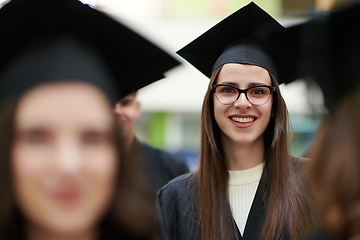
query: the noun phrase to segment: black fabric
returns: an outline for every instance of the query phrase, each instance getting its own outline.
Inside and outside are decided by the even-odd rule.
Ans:
[[[314,59],[319,60],[311,62],[310,74],[323,91],[326,106],[331,110],[336,103],[344,96],[354,90],[355,87],[359,86],[360,80],[360,44],[360,30],[360,5],[334,12],[325,19],[318,19],[305,27],[304,36],[308,35],[312,35],[317,39],[322,39],[317,41],[313,41],[312,44],[304,46],[304,50],[308,55],[308,59]]]
[[[10,63],[8,68],[2,72],[0,86],[0,96],[6,96],[6,94],[19,94],[31,88],[44,83],[63,81],[80,81],[92,84],[102,89],[113,102],[116,102],[120,91],[113,88],[113,84],[115,81],[106,67],[94,50],[93,52],[91,47],[86,45],[86,42],[79,41],[71,36],[60,35],[54,36],[44,36],[40,39],[37,39],[36,44],[31,46],[18,57],[15,61]]]
[[[222,64],[233,62],[234,63],[253,64],[264,68],[274,74],[281,83],[281,78],[279,78],[276,70],[270,58],[263,56],[267,53],[261,48],[264,43],[263,40],[272,33],[283,30],[283,26],[253,2],[251,2],[226,18],[214,26],[203,34],[181,49],[177,53],[210,79],[214,69],[218,68]],[[256,45],[256,48],[252,47],[244,48],[240,51],[236,48],[232,48],[232,46],[250,42],[252,46]],[[287,71],[287,69],[281,69],[277,68],[278,71]],[[261,57],[256,53],[262,51]],[[216,63],[220,56],[221,62]],[[224,50],[227,50],[225,54]]]
[[[245,227],[243,236],[238,239],[246,240],[259,239],[265,215],[266,208],[265,205],[267,201],[268,197],[269,196],[264,196],[263,185],[261,181],[260,180],[259,186],[256,192],[249,214]]]
[[[138,236],[130,233],[124,229],[121,229],[118,227],[111,228],[107,227],[108,228],[101,229],[99,240],[141,240],[149,240],[149,238],[145,237]]]
[[[171,180],[181,175],[189,172],[188,166],[185,161],[175,155],[153,147],[147,144],[141,142],[135,139],[133,145],[133,149],[138,149],[138,157],[140,158],[140,162],[143,164],[144,170],[149,179],[153,189],[155,196],[159,189],[165,185]]]
[[[325,104],[330,111],[336,103],[340,99],[359,85],[360,79],[360,44],[360,31],[358,31],[360,24],[360,5],[356,4],[339,10],[326,13],[319,14],[306,22],[286,29],[278,32],[270,36],[266,41],[268,45],[266,47],[267,51],[277,67],[285,68],[289,68],[288,76],[284,78],[284,82],[288,83],[300,78],[310,78],[316,82],[321,88],[324,94]],[[285,59],[289,61],[282,61]]]
[[[219,67],[227,63],[234,63],[247,64],[259,66],[269,71],[278,79],[277,71],[272,61],[266,53],[257,45],[249,42],[239,43],[232,46],[225,50],[219,57],[215,63],[212,72]]]
[[[145,238],[132,233],[127,229],[122,226],[117,225],[115,226],[113,221],[109,219],[105,219],[100,223],[99,230],[99,235],[98,239],[101,240],[149,240],[149,238]],[[26,233],[26,226],[25,221],[21,213],[17,212],[16,219],[9,229],[7,228],[6,234],[0,237],[3,240],[27,240],[25,233]]]
[[[179,64],[177,60],[149,41],[130,29],[103,13],[77,0],[12,0],[0,9],[0,27],[2,35],[0,39],[0,76],[19,57],[31,46],[40,44],[39,39],[43,40],[45,36],[53,36],[64,35],[73,37],[91,47],[105,67],[113,80],[111,83],[112,87],[117,94],[116,98],[118,99],[138,89],[164,77],[166,71]],[[17,78],[12,79],[12,88],[2,88],[2,95],[11,94],[14,87],[19,85],[29,77],[19,67]],[[60,80],[61,76],[56,76],[64,66],[60,61],[52,77]],[[82,63],[70,60],[73,65],[78,66]],[[83,71],[89,71],[88,66]],[[72,55],[67,56],[71,60]],[[52,58],[58,58],[55,54]]]
[[[157,210],[163,229],[164,239],[171,240],[200,240],[200,230],[198,226],[199,216],[199,207],[192,195],[195,177],[194,178],[193,172],[179,177],[171,181],[160,190],[158,194],[157,205]],[[238,229],[238,240],[254,240],[259,239],[266,208],[267,196],[264,194],[262,181],[260,181],[254,200],[249,213],[243,236],[242,237]],[[286,236],[282,239],[289,239]]]
[[[171,181],[161,189],[158,194],[157,205],[158,216],[161,223],[163,234],[163,240],[201,240],[201,234],[198,226],[199,220],[199,212],[198,203],[189,201],[193,199],[192,194],[192,188],[194,185],[194,177],[193,173],[189,173],[176,178]]]

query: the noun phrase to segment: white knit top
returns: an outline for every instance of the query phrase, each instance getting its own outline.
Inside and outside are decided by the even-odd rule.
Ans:
[[[249,169],[238,171],[229,171],[229,199],[232,212],[237,225],[243,236],[246,223],[256,192],[261,176],[263,171],[264,163],[261,164]]]

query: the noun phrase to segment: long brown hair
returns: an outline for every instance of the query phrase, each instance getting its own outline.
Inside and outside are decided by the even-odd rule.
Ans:
[[[264,195],[269,196],[266,208],[267,210],[260,238],[266,240],[279,240],[284,229],[287,231],[291,239],[295,239],[303,233],[310,223],[309,218],[311,211],[308,201],[308,197],[302,186],[300,178],[296,173],[300,168],[297,161],[293,161],[288,151],[288,114],[286,105],[281,95],[278,84],[274,76],[270,74],[273,84],[276,88],[272,109],[274,117],[272,117],[268,126],[264,133],[265,157],[265,165],[262,180],[264,184]],[[213,94],[211,90],[211,85],[216,82],[218,76],[222,68],[220,67],[214,71],[210,80],[209,86],[203,102],[201,121],[201,132],[200,165],[198,170],[195,176],[197,181],[195,189],[198,193],[200,213],[200,226],[202,239],[210,240],[229,239],[237,239],[237,235],[236,226],[233,220],[228,198],[228,171],[225,162],[223,150],[220,135],[221,131],[216,122],[214,115],[214,111]]]
[[[330,117],[326,119],[325,123],[321,128],[311,151],[310,155],[313,159],[310,169],[310,176],[313,186],[315,195],[319,205],[320,218],[318,221],[321,225],[321,227],[325,227],[340,239],[360,239],[360,153],[359,145],[360,141],[360,114],[358,110],[360,106],[360,87],[357,90],[349,94],[334,108]]]
[[[112,201],[105,216],[101,219],[99,224],[100,238],[108,239],[112,239],[117,236],[127,236],[127,239],[134,239],[149,240],[157,238],[158,225],[156,220],[155,201],[150,187],[147,183],[139,162],[132,158],[131,153],[126,150],[124,144],[119,139],[118,134],[114,134],[114,139],[119,158],[119,166],[117,174],[116,187]],[[14,197],[10,163],[10,151],[13,140],[14,132],[14,119],[17,103],[20,96],[0,100],[0,130],[1,128],[0,140],[0,239],[8,240],[13,239],[26,239],[24,226],[25,222],[24,217],[18,208]],[[117,124],[114,124],[114,133],[118,133]]]

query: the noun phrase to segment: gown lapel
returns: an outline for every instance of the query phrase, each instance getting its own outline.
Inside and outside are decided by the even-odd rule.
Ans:
[[[241,240],[255,240],[259,239],[260,234],[263,224],[263,219],[265,215],[265,203],[266,199],[264,199],[264,195],[262,190],[263,188],[260,180],[260,182],[256,192],[249,214],[245,227],[243,237],[241,234],[238,228],[237,229],[238,235],[238,239]],[[266,198],[268,198],[267,195]]]

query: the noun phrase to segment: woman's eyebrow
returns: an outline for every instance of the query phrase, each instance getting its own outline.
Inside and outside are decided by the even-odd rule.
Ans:
[[[266,83],[262,82],[251,82],[247,85],[250,87],[258,85],[268,85]]]
[[[231,85],[237,87],[239,86],[237,82],[225,81],[220,83],[221,84],[226,84]]]
[[[267,85],[266,83],[262,82],[250,82],[249,84],[248,82],[248,87],[251,87],[259,85]],[[237,82],[225,81],[220,83],[221,84],[226,84],[234,86],[239,88],[239,84]]]

